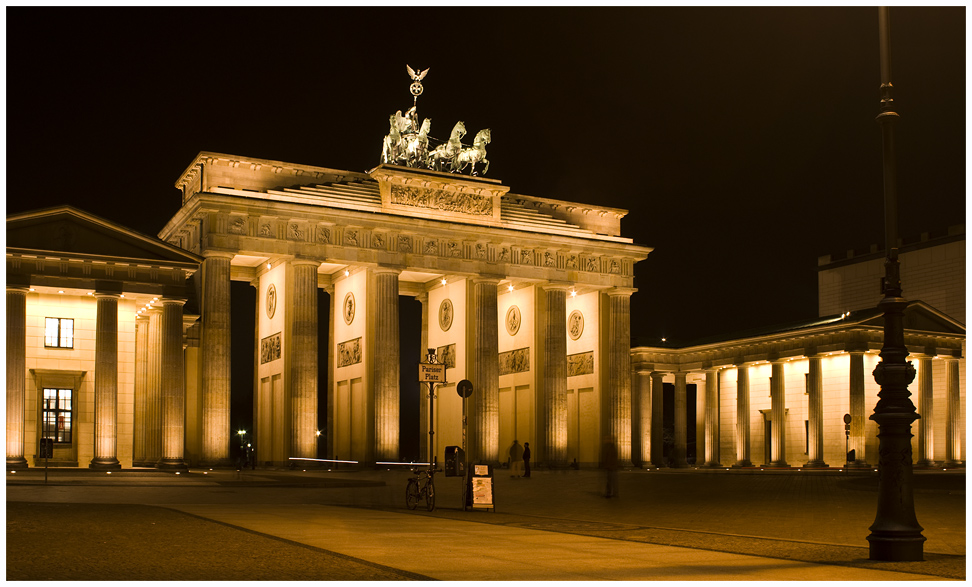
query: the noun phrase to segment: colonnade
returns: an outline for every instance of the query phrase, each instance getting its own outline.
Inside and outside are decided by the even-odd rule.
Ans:
[[[466,375],[476,391],[470,399],[469,430],[469,458],[495,463],[501,459],[499,440],[499,334],[498,293],[499,277],[473,276],[468,278],[466,335],[470,352]],[[400,269],[380,266],[368,269],[370,293],[368,303],[370,343],[367,350],[374,355],[369,367],[374,416],[367,434],[373,444],[368,460],[399,459],[399,367],[398,304]],[[219,255],[206,258],[203,264],[202,334],[203,462],[217,464],[229,460],[229,385],[224,373],[229,373],[229,260]],[[294,300],[288,307],[294,360],[290,364],[290,393],[292,456],[316,457],[316,335],[318,323],[313,297],[317,287],[316,261],[303,260],[293,265],[287,287]],[[536,326],[543,341],[542,377],[538,381],[541,400],[537,406],[539,424],[535,460],[565,467],[567,459],[567,284],[540,284],[544,302]],[[631,463],[630,317],[630,295],[634,290],[625,287],[606,290],[604,355],[605,374],[602,395],[602,432],[617,437],[621,462]],[[423,302],[423,330],[428,327],[428,305],[424,295],[418,296]],[[329,413],[329,436],[334,423]],[[334,385],[333,377],[329,377],[328,388]],[[337,344],[332,335],[330,346]]]
[[[184,299],[163,298],[159,308],[136,320],[135,379],[135,434],[133,438],[133,465],[157,467],[184,469],[185,387],[182,320]],[[96,310],[93,437],[91,469],[116,470],[122,468],[117,453],[119,430],[118,422],[119,366],[119,292],[95,291]],[[26,467],[25,449],[26,409],[26,288],[7,287],[7,467]]]
[[[687,380],[692,371],[658,371],[639,367],[633,375],[641,403],[639,418],[641,423],[641,466],[646,467],[687,467]],[[854,468],[870,468],[865,452],[867,410],[865,392],[864,349],[854,348],[847,351],[849,358],[847,406],[851,420],[847,437],[848,460],[839,466]],[[701,414],[696,462],[700,467],[726,467],[721,460],[721,431],[719,374],[723,368],[704,368],[704,390],[698,393],[697,414]],[[824,417],[822,355],[807,356],[807,462],[793,465],[808,468],[824,468],[829,466],[824,459]],[[771,408],[764,413],[771,426],[769,458],[762,466],[783,468],[791,466],[786,449],[786,384],[783,375],[784,364],[792,359],[771,360],[770,395]],[[945,466],[963,465],[960,433],[961,401],[959,379],[959,359],[943,355],[946,370],[945,445]],[[749,467],[754,465],[751,455],[750,367],[755,364],[743,362],[735,365],[736,375],[735,462],[728,464],[733,467]],[[664,458],[662,437],[664,380],[668,376],[674,377],[674,451],[669,462]],[[935,465],[932,418],[928,417],[916,421],[917,448],[914,458],[918,466]],[[919,355],[915,360],[919,363],[920,378],[916,385],[920,403],[917,407],[920,414],[933,414],[932,373],[932,357]]]

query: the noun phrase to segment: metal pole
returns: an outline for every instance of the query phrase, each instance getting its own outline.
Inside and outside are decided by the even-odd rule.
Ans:
[[[879,488],[877,513],[868,538],[870,559],[890,561],[923,561],[923,536],[914,511],[911,424],[919,418],[907,387],[915,378],[915,369],[906,359],[908,353],[903,336],[903,313],[908,303],[902,296],[897,245],[897,218],[896,167],[892,126],[899,116],[893,109],[890,56],[890,29],[888,7],[879,7],[879,28],[881,71],[881,112],[876,118],[882,129],[883,145],[886,258],[883,285],[883,298],[877,307],[884,312],[884,343],[880,354],[881,361],[874,370],[875,381],[881,386],[874,412],[870,417],[879,426]]]
[[[435,448],[434,437],[434,406],[433,402],[434,398],[434,382],[430,381],[428,382],[429,390],[429,460],[430,466],[432,466]],[[434,348],[429,348],[427,352],[427,362],[434,365],[437,361],[436,354]]]
[[[49,424],[50,398],[45,398],[44,423],[44,441],[45,471],[45,484],[48,484],[48,466],[49,462],[47,444],[46,440],[49,438]]]

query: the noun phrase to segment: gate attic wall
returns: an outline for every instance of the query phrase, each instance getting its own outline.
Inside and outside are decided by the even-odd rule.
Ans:
[[[651,251],[620,235],[620,221],[627,211],[512,194],[497,180],[382,165],[366,174],[202,152],[178,181],[184,204],[159,235],[164,240],[205,257],[232,257],[228,279],[249,282],[258,288],[257,359],[254,405],[258,463],[283,464],[292,456],[313,456],[309,386],[328,385],[327,427],[318,452],[366,463],[399,458],[398,295],[412,295],[423,301],[423,342],[453,363],[446,369],[449,384],[436,389],[434,454],[441,459],[445,446],[462,443],[461,404],[454,384],[465,377],[474,382],[474,396],[466,401],[469,418],[467,445],[469,458],[504,463],[513,438],[530,443],[536,462],[595,462],[599,444],[603,429],[618,435],[623,454],[630,454],[630,424],[614,420],[631,417],[630,386],[624,375],[629,345],[629,305],[635,265]],[[306,332],[309,319],[330,330],[328,381],[311,382],[305,356],[295,368],[295,331]],[[288,301],[308,294],[294,291],[295,267],[316,265],[316,286],[331,293],[332,315],[297,318]],[[429,456],[427,390],[421,391],[421,458]],[[577,341],[567,336],[569,317],[575,310],[587,324]],[[551,373],[567,374],[566,383],[543,380],[547,362]],[[267,315],[271,287],[279,301],[274,318]],[[229,443],[210,457],[216,463],[229,457]],[[201,372],[228,370],[228,366],[201,362]],[[609,404],[601,400],[601,391],[617,387]],[[442,312],[451,313],[449,328],[443,330]],[[584,390],[584,400],[571,402],[569,396]],[[509,323],[511,306],[516,306],[515,329]],[[208,291],[202,291],[204,313]]]

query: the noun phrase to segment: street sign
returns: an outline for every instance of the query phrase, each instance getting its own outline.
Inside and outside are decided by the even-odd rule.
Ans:
[[[444,364],[419,363],[419,382],[423,382],[446,383],[446,365]]]
[[[457,388],[457,393],[460,397],[465,398],[470,397],[473,391],[473,386],[471,382],[467,379],[463,379],[458,383]]]

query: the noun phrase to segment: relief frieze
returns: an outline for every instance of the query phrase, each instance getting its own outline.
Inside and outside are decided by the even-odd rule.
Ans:
[[[530,364],[529,347],[510,351],[499,353],[499,375],[505,375],[530,371]]]
[[[405,253],[412,253],[412,242],[410,237],[405,235],[400,235],[398,239],[398,251]]]
[[[265,364],[281,358],[281,333],[277,333],[261,339],[261,364]]]
[[[448,345],[437,347],[436,351],[437,361],[440,363],[445,364],[447,368],[455,368],[456,364],[456,344],[454,343]]]
[[[568,377],[590,374],[594,374],[594,369],[593,350],[588,352],[575,354],[567,356],[567,373]]]
[[[321,226],[323,227],[318,227],[317,236],[317,242],[324,244],[329,244],[331,235],[329,227],[325,227]]]
[[[461,193],[444,190],[419,188],[415,186],[404,186],[395,184],[390,186],[390,203],[406,206],[480,216],[493,216],[493,198],[489,196],[466,193]]]
[[[247,219],[244,217],[235,217],[230,224],[229,231],[231,234],[244,235],[247,233]]]
[[[344,367],[360,363],[361,361],[361,336],[354,339],[337,344],[338,358],[338,367]]]

